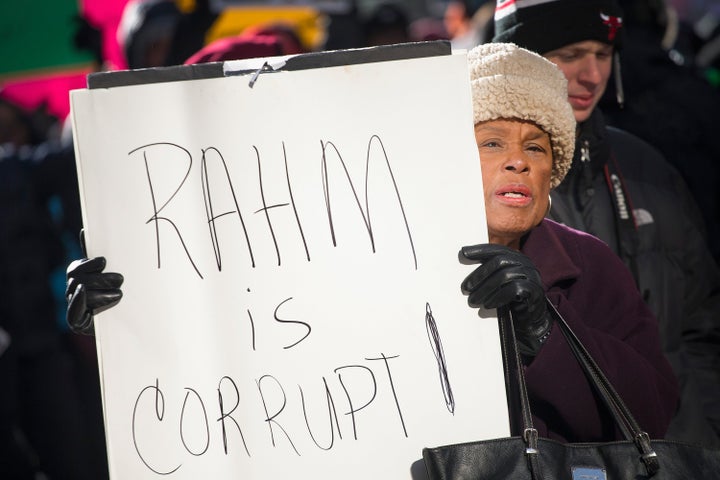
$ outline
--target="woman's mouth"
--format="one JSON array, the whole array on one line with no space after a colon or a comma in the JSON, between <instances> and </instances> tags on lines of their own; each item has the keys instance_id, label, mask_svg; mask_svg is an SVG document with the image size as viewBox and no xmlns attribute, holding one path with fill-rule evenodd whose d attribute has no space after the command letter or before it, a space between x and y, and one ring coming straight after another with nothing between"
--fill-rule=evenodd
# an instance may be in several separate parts
<instances>
[{"instance_id":1,"label":"woman's mouth","mask_svg":"<svg viewBox=\"0 0 720 480\"><path fill-rule=\"evenodd\" d=\"M501 188L496 191L496 196L500 201L502 203L514 206L523 206L529 204L532 200L530 189L523 185L510 185Z\"/></svg>"}]
</instances>

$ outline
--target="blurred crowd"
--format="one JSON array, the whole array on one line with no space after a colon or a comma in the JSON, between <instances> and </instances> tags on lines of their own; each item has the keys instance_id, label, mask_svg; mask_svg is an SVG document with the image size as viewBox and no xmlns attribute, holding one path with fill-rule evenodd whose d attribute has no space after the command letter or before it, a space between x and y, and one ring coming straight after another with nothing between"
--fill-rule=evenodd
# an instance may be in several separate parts
<instances>
[{"instance_id":1,"label":"blurred crowd","mask_svg":"<svg viewBox=\"0 0 720 480\"><path fill-rule=\"evenodd\" d=\"M72 137L68 120L54 117L40 108L30 112L5 97L0 86L0 373L0 477L4 479L97 480L108 478L96 351L93 338L71 334L64 323L64 269L71 259L81 256L79 234L82 225ZM494 0L450 0L427 2L375 1L308 2L285 8L250 8L206 0L128 0L116 34L129 69L136 69L424 41L447 40L454 49L469 49L493 38ZM720 189L717 184L720 167L720 143L714 141L720 105L720 0L623 0L628 40L620 56L622 79L608 90L601 106L609 124L625 129L657 147L680 173L701 209L707 228L708 244L717 262L720 258ZM98 72L108 68L101 54L102 32L88 21L79 23L75 46L94 53Z\"/></svg>"}]
</instances>

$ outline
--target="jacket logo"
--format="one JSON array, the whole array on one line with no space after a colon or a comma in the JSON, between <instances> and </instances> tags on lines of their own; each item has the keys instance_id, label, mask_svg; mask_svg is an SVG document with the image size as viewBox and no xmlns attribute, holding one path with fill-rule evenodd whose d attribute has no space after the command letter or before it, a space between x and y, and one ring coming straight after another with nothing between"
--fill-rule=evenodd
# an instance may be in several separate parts
<instances>
[{"instance_id":1,"label":"jacket logo","mask_svg":"<svg viewBox=\"0 0 720 480\"><path fill-rule=\"evenodd\" d=\"M654 219L652 214L647 210L643 208L633 209L633 215L635 222L638 227L645 225L654 223Z\"/></svg>"},{"instance_id":2,"label":"jacket logo","mask_svg":"<svg viewBox=\"0 0 720 480\"><path fill-rule=\"evenodd\" d=\"M619 178L616 174L611 174L610 178L617 203L618 213L621 219L625 220L629 219L629 214L622 187L622 184Z\"/></svg>"},{"instance_id":3,"label":"jacket logo","mask_svg":"<svg viewBox=\"0 0 720 480\"><path fill-rule=\"evenodd\" d=\"M604 25L608 26L608 40L610 41L614 40L618 31L622 26L623 21L621 17L606 15L600 12L600 16Z\"/></svg>"}]
</instances>

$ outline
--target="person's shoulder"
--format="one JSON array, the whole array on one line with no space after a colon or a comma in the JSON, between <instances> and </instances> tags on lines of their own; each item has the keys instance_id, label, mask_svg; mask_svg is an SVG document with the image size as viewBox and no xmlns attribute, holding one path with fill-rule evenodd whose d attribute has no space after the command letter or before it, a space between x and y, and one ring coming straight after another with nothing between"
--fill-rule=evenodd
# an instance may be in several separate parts
<instances>
[{"instance_id":1,"label":"person's shoulder","mask_svg":"<svg viewBox=\"0 0 720 480\"><path fill-rule=\"evenodd\" d=\"M551 284L570 279L587 278L587 272L595 272L590 275L599 275L604 278L609 273L623 267L620 259L603 241L590 234L556 222L546 217L540 224L533 229L523 248L523 253L527 254L542 273L544 280Z\"/></svg>"},{"instance_id":2,"label":"person's shoulder","mask_svg":"<svg viewBox=\"0 0 720 480\"><path fill-rule=\"evenodd\" d=\"M564 243L568 241L573 242L588 242L592 243L597 242L604 243L596 237L586 232L579 230L558 222L549 218L544 218L540 226L542 228L546 229Z\"/></svg>"},{"instance_id":3,"label":"person's shoulder","mask_svg":"<svg viewBox=\"0 0 720 480\"><path fill-rule=\"evenodd\" d=\"M620 165L623 170L628 167L633 167L643 169L650 165L658 165L663 171L666 167L672 168L670 163L666 159L659 149L650 143L636 135L630 132L614 126L608 125L606 121L604 112L598 108L593 113L588 122L591 122L594 130L604 130L605 141L609 144L612 156Z\"/></svg>"},{"instance_id":4,"label":"person's shoulder","mask_svg":"<svg viewBox=\"0 0 720 480\"><path fill-rule=\"evenodd\" d=\"M616 127L606 126L613 156L623 176L640 180L649 183L666 183L675 184L680 175L677 169L670 163L659 149L634 134Z\"/></svg>"},{"instance_id":5,"label":"person's shoulder","mask_svg":"<svg viewBox=\"0 0 720 480\"><path fill-rule=\"evenodd\" d=\"M607 257L617 257L606 243L592 234L579 230L557 222L546 217L540 226L546 230L550 236L554 237L563 247L570 257L577 261L581 259L601 259Z\"/></svg>"},{"instance_id":6,"label":"person's shoulder","mask_svg":"<svg viewBox=\"0 0 720 480\"><path fill-rule=\"evenodd\" d=\"M630 132L614 126L607 125L606 127L613 149L622 149L622 151L629 151L637 154L641 154L643 158L660 159L665 162L664 156L660 150L645 140Z\"/></svg>"}]
</instances>

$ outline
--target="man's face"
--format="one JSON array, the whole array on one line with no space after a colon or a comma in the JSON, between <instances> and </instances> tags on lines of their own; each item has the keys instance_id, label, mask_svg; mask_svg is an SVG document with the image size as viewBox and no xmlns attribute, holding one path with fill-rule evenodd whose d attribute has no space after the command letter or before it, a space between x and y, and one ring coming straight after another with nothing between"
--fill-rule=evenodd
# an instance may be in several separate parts
<instances>
[{"instance_id":1,"label":"man's face","mask_svg":"<svg viewBox=\"0 0 720 480\"><path fill-rule=\"evenodd\" d=\"M585 121L590 115L604 93L612 68L613 47L598 41L589 40L571 44L559 49L546 53L545 57L557 65L563 72L568 82L568 100L572 106L575 118L578 123Z\"/></svg>"}]
</instances>

